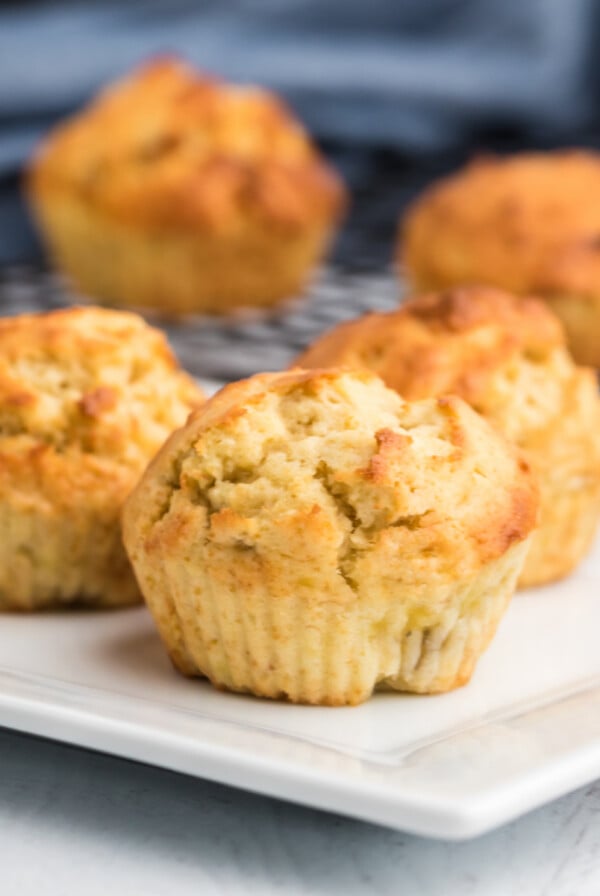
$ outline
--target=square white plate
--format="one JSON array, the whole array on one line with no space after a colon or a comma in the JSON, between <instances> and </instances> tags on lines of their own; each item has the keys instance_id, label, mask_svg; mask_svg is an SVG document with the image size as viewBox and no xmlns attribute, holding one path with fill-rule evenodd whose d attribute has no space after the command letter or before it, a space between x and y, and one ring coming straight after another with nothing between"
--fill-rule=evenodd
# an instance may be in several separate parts
<instances>
[{"instance_id":1,"label":"square white plate","mask_svg":"<svg viewBox=\"0 0 600 896\"><path fill-rule=\"evenodd\" d=\"M357 708L321 708L299 707L217 692L202 680L187 681L172 670L145 609L2 617L0 628L0 725L110 753L426 835L457 839L479 834L600 776L600 540L591 558L566 582L516 596L490 649L481 660L471 684L456 692L432 698L383 693Z\"/></svg>"}]
</instances>

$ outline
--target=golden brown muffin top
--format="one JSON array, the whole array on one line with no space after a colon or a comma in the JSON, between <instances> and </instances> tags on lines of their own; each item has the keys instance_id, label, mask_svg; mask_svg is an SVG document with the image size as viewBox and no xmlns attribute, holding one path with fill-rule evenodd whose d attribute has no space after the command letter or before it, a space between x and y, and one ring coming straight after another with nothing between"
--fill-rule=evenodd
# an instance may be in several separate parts
<instances>
[{"instance_id":1,"label":"golden brown muffin top","mask_svg":"<svg viewBox=\"0 0 600 896\"><path fill-rule=\"evenodd\" d=\"M575 367L564 346L564 336L560 323L542 302L534 298L521 298L489 287L463 287L413 298L392 313L371 314L338 326L318 339L295 363L305 367L348 365L373 370L391 387L408 399L417 399L449 393L458 395L500 427L505 434L527 448L540 441L564 414L568 415L584 381L591 420L598 418L598 399L591 372Z\"/></svg>"},{"instance_id":2,"label":"golden brown muffin top","mask_svg":"<svg viewBox=\"0 0 600 896\"><path fill-rule=\"evenodd\" d=\"M600 291L600 155L591 151L572 150L548 153L526 153L505 158L488 157L475 160L457 173L434 184L410 208L403 222L399 253L410 280L419 289L432 289L468 283L490 283L518 293L589 289Z\"/></svg>"},{"instance_id":3,"label":"golden brown muffin top","mask_svg":"<svg viewBox=\"0 0 600 896\"><path fill-rule=\"evenodd\" d=\"M30 189L65 189L121 220L159 228L195 226L214 232L234 232L249 220L294 230L314 221L329 220L341 213L345 195L341 180L324 161L300 124L277 96L260 88L228 85L199 72L173 57L154 60L99 94L86 109L56 128L41 146L30 168Z\"/></svg>"},{"instance_id":4,"label":"golden brown muffin top","mask_svg":"<svg viewBox=\"0 0 600 896\"><path fill-rule=\"evenodd\" d=\"M131 555L156 553L156 562L176 557L178 547L193 535L193 541L244 550L257 550L267 564L270 554L285 556L288 534L303 526L312 560L307 563L307 575L314 574L315 564L337 554L340 575L351 577L357 555L378 545L415 554L415 576L434 575L445 581L460 569L477 569L528 535L535 522L538 498L527 469L510 446L459 398L443 398L407 403L368 371L320 370L258 375L225 388L191 416L187 424L170 438L154 460L124 509L125 540Z\"/></svg>"},{"instance_id":5,"label":"golden brown muffin top","mask_svg":"<svg viewBox=\"0 0 600 896\"><path fill-rule=\"evenodd\" d=\"M162 333L146 324L135 314L89 307L83 307L0 319L0 456L7 465L11 456L32 469L51 455L67 462L72 459L75 477L83 457L108 466L141 470L165 439L203 399L201 391L179 367Z\"/></svg>"}]
</instances>

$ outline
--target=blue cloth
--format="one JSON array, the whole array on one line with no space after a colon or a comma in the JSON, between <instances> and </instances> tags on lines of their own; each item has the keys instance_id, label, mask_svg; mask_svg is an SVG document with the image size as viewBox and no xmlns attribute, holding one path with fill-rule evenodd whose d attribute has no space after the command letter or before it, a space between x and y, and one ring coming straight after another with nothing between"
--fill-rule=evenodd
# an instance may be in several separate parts
<instances>
[{"instance_id":1,"label":"blue cloth","mask_svg":"<svg viewBox=\"0 0 600 896\"><path fill-rule=\"evenodd\" d=\"M30 3L0 6L0 178L13 178L37 139L53 122L85 102L96 89L150 55L176 51L202 67L241 82L252 81L273 87L284 95L313 132L325 139L365 146L388 145L409 153L442 152L467 143L478 130L508 126L532 141L539 135L560 141L594 127L600 107L593 51L600 17L594 0L303 0L163 0L138 0L134 4L116 0L87 2ZM6 231L2 221L13 213L0 206L1 259L11 255L25 238L16 225L12 234Z\"/></svg>"}]
</instances>

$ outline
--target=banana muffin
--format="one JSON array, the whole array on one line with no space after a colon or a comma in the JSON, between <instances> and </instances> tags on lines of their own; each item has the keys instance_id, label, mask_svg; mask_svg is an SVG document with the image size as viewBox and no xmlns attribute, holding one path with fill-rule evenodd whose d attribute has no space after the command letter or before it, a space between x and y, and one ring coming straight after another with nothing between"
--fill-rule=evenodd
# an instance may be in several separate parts
<instances>
[{"instance_id":1,"label":"banana muffin","mask_svg":"<svg viewBox=\"0 0 600 896\"><path fill-rule=\"evenodd\" d=\"M416 201L404 219L399 239L399 258L413 290L423 291L484 282L522 295L534 294L546 300L564 323L572 353L578 363L600 367L600 155L596 152L571 150L545 153L529 153L503 158L488 157L474 161L459 172L433 185Z\"/></svg>"},{"instance_id":2,"label":"banana muffin","mask_svg":"<svg viewBox=\"0 0 600 896\"><path fill-rule=\"evenodd\" d=\"M150 459L173 429L185 422L190 410L203 400L199 389L179 368L162 334L132 314L88 307L0 319L0 529L4 560L0 562L0 610L31 610L77 604L115 607L142 599L122 545L120 515L122 505Z\"/></svg>"},{"instance_id":3,"label":"banana muffin","mask_svg":"<svg viewBox=\"0 0 600 896\"><path fill-rule=\"evenodd\" d=\"M124 541L143 593L174 664L185 675L205 675L218 687L297 702L335 705L359 703L380 687L424 693L447 691L468 681L510 599L526 553L537 510L537 490L525 464L507 441L457 397L407 403L369 371L296 371L259 375L225 388L196 412L159 452L124 508Z\"/></svg>"},{"instance_id":4,"label":"banana muffin","mask_svg":"<svg viewBox=\"0 0 600 896\"><path fill-rule=\"evenodd\" d=\"M561 323L538 299L517 297L491 288L467 287L413 298L394 312L368 315L337 327L322 336L295 362L307 368L346 365L371 369L409 401L449 393L459 395L522 449L538 477L541 492L540 519L520 581L521 586L542 584L567 575L588 551L596 531L600 510L600 401L593 371L575 365L566 349Z\"/></svg>"},{"instance_id":5,"label":"banana muffin","mask_svg":"<svg viewBox=\"0 0 600 896\"><path fill-rule=\"evenodd\" d=\"M277 96L260 88L228 85L197 71L174 57L155 60L103 92L86 109L58 127L43 142L31 164L27 184L32 207L53 260L80 292L104 303L152 309L171 316L191 312L223 313L237 306L268 306L301 290L329 244L346 202L342 181L325 162L298 121Z\"/></svg>"}]
</instances>

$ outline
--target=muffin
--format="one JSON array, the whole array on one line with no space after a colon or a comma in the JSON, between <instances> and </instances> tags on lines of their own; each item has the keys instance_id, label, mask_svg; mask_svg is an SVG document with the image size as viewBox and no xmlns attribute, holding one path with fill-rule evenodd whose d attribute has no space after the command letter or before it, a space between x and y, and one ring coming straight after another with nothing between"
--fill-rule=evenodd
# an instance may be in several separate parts
<instances>
[{"instance_id":1,"label":"muffin","mask_svg":"<svg viewBox=\"0 0 600 896\"><path fill-rule=\"evenodd\" d=\"M541 492L539 525L520 579L521 586L541 584L566 576L589 550L600 513L600 402L593 371L575 366L566 348L561 324L542 303L531 297L516 297L493 288L467 287L415 297L393 313L369 315L342 325L325 334L296 361L306 368L347 365L369 368L410 401L446 393L458 394L521 448L539 478Z\"/></svg>"},{"instance_id":2,"label":"muffin","mask_svg":"<svg viewBox=\"0 0 600 896\"><path fill-rule=\"evenodd\" d=\"M205 675L218 687L297 702L335 705L360 703L377 687L425 693L445 691L465 683L490 640L513 592L536 516L537 496L530 474L511 446L459 398L439 398L408 404L370 372L296 370L288 373L262 374L224 388L163 446L125 506L123 538L146 600L175 666L186 675Z\"/></svg>"},{"instance_id":3,"label":"muffin","mask_svg":"<svg viewBox=\"0 0 600 896\"><path fill-rule=\"evenodd\" d=\"M156 450L203 398L193 381L179 369L162 335L133 314L89 307L0 319L0 508L2 556L0 563L0 610L31 610L76 604L114 606L134 603L142 598L121 542L120 519L122 504Z\"/></svg>"},{"instance_id":4,"label":"muffin","mask_svg":"<svg viewBox=\"0 0 600 896\"><path fill-rule=\"evenodd\" d=\"M398 252L412 287L416 290L435 290L465 284L487 283L520 294L534 293L548 302L565 325L570 349L578 363L600 367L600 154L584 151L565 151L549 153L530 153L504 158L482 158L427 190L406 214Z\"/></svg>"},{"instance_id":5,"label":"muffin","mask_svg":"<svg viewBox=\"0 0 600 896\"><path fill-rule=\"evenodd\" d=\"M27 187L33 210L53 259L80 292L108 304L136 306L174 315L192 312L223 312L240 305L267 306L300 291L328 246L346 200L341 180L325 162L302 127L277 97L263 89L223 84L172 58L150 63L102 93L85 110L55 129L41 146L31 164Z\"/></svg>"}]
</instances>

